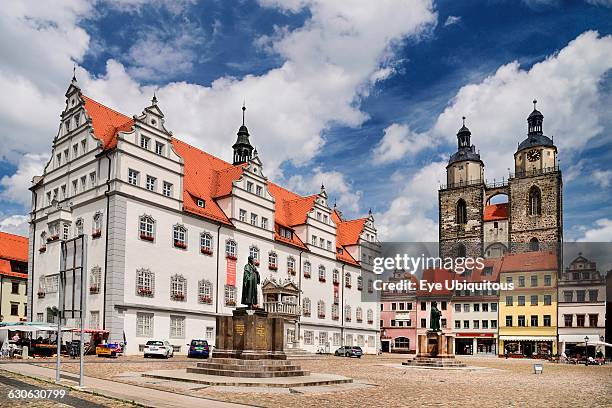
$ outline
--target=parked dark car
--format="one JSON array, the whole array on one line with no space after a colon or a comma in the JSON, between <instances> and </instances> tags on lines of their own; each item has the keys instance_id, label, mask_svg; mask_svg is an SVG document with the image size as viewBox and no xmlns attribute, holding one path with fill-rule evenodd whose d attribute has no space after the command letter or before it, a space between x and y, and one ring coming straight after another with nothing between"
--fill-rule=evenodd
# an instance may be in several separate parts
<instances>
[{"instance_id":1,"label":"parked dark car","mask_svg":"<svg viewBox=\"0 0 612 408\"><path fill-rule=\"evenodd\" d=\"M188 358L197 357L208 358L210 353L210 348L208 342L205 340L201 340L193 339L189 345Z\"/></svg>"},{"instance_id":2,"label":"parked dark car","mask_svg":"<svg viewBox=\"0 0 612 408\"><path fill-rule=\"evenodd\" d=\"M360 358L363 354L361 347L357 346L343 346L339 348L334 352L335 357L336 356L353 357L356 357Z\"/></svg>"}]
</instances>

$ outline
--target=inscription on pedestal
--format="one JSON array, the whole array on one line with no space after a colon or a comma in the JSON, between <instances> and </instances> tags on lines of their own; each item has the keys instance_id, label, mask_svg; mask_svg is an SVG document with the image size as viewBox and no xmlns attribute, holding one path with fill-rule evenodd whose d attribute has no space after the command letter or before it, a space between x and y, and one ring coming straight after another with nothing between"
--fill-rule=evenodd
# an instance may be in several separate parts
<instances>
[{"instance_id":1,"label":"inscription on pedestal","mask_svg":"<svg viewBox=\"0 0 612 408\"><path fill-rule=\"evenodd\" d=\"M265 327L262 323L258 323L255 330L256 334L256 340L255 345L257 349L267 350L268 346L267 335L267 331Z\"/></svg>"},{"instance_id":2,"label":"inscription on pedestal","mask_svg":"<svg viewBox=\"0 0 612 408\"><path fill-rule=\"evenodd\" d=\"M236 323L235 326L235 330L236 334L240 335L241 337L244 333L245 329L245 327L243 323Z\"/></svg>"}]
</instances>

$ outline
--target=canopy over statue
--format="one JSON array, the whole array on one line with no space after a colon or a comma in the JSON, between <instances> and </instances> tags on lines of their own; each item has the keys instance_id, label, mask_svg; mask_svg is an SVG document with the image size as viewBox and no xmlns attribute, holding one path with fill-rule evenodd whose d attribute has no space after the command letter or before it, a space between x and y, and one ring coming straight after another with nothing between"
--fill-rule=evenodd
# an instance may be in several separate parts
<instances>
[{"instance_id":1,"label":"canopy over statue","mask_svg":"<svg viewBox=\"0 0 612 408\"><path fill-rule=\"evenodd\" d=\"M437 302L433 301L431 304L430 323L430 327L431 331L435 331L436 332L440 331L440 322L441 312L437 307Z\"/></svg>"},{"instance_id":2,"label":"canopy over statue","mask_svg":"<svg viewBox=\"0 0 612 408\"><path fill-rule=\"evenodd\" d=\"M253 257L249 255L248 262L244 268L243 282L242 287L241 303L248 306L251 310L255 305L255 308L258 304L258 285L260 282L260 276L253 262Z\"/></svg>"}]
</instances>

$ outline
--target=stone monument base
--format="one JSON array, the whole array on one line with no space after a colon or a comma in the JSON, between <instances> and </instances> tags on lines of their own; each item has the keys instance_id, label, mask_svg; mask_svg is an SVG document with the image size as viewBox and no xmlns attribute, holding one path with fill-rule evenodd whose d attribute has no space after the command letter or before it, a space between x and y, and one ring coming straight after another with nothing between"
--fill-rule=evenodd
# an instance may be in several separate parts
<instances>
[{"instance_id":1,"label":"stone monument base","mask_svg":"<svg viewBox=\"0 0 612 408\"><path fill-rule=\"evenodd\" d=\"M454 347L454 339L452 335L445 334L441 332L429 331L427 333L418 335L418 347L417 354L415 358L402 363L404 365L410 366L433 367L466 367L466 364L455 360Z\"/></svg>"},{"instance_id":2,"label":"stone monument base","mask_svg":"<svg viewBox=\"0 0 612 408\"><path fill-rule=\"evenodd\" d=\"M198 363L196 367L186 369L187 373L220 376L250 378L296 377L309 375L308 371L302 370L300 366L287 359L283 346L284 338L284 320L280 317L270 317L264 309L250 309L243 307L234 310L232 316L218 316L216 320L217 324L216 347L211 358L205 362Z\"/></svg>"}]
</instances>

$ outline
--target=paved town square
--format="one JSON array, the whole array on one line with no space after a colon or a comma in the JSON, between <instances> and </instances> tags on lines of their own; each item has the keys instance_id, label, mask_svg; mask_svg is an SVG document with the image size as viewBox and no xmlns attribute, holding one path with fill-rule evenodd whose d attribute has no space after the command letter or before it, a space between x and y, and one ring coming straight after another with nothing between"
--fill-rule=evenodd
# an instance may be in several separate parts
<instances>
[{"instance_id":1,"label":"paved town square","mask_svg":"<svg viewBox=\"0 0 612 408\"><path fill-rule=\"evenodd\" d=\"M319 358L299 361L302 367L313 372L337 374L353 378L354 383L341 386L332 386L284 388L242 387L220 387L164 381L142 378L139 374L157 370L170 370L194 366L194 361L179 357L169 360L145 360L141 358L129 357L112 360L87 359L85 376L114 381L120 391L120 382L141 386L144 395L148 388L219 401L255 406L270 407L298 406L303 407L354 407L357 403L360 407L441 406L473 406L486 407L509 406L534 407L539 406L574 407L602 407L612 405L612 365L596 366L573 365L543 362L543 374L533 374L533 364L541 361L531 360L470 357L462 359L469 367L465 369L434 369L406 368L400 364L408 357L404 355L385 355L381 356L365 356L360 359L323 356ZM78 363L67 361L62 366L66 372L78 373ZM106 402L107 406L124 406ZM28 406L39 406L30 401ZM50 367L54 364L36 364Z\"/></svg>"}]
</instances>

